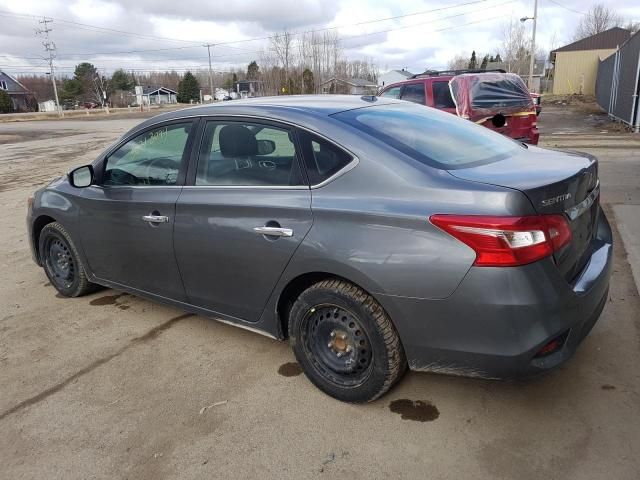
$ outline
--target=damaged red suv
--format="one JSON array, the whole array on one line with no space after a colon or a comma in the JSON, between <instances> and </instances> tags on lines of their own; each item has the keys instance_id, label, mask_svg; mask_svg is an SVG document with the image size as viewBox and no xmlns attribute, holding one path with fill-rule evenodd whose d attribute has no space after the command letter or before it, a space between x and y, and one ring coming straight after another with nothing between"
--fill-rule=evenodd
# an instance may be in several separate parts
<instances>
[{"instance_id":1,"label":"damaged red suv","mask_svg":"<svg viewBox=\"0 0 640 480\"><path fill-rule=\"evenodd\" d=\"M516 140L535 145L538 143L539 136L535 104L530 93L521 78L517 75L501 71L457 70L453 71L428 71L422 74L415 75L408 80L386 86L379 95L384 97L397 98L443 110L474 122Z\"/></svg>"}]
</instances>

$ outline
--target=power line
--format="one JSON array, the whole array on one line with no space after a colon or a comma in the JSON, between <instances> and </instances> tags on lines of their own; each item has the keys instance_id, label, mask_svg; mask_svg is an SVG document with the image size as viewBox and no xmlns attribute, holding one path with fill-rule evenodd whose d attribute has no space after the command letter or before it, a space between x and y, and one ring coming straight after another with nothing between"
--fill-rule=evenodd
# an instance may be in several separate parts
<instances>
[{"instance_id":1,"label":"power line","mask_svg":"<svg viewBox=\"0 0 640 480\"><path fill-rule=\"evenodd\" d=\"M583 15L587 15L587 13L582 11L576 10L570 7L568 7L554 0L547 0L550 2L556 5L569 11Z\"/></svg>"}]
</instances>

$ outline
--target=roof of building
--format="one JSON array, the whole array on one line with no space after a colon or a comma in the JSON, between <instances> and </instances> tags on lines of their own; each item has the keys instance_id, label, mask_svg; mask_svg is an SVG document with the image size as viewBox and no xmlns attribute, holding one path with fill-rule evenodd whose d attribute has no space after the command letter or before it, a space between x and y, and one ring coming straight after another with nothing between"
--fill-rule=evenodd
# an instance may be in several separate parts
<instances>
[{"instance_id":1,"label":"roof of building","mask_svg":"<svg viewBox=\"0 0 640 480\"><path fill-rule=\"evenodd\" d=\"M391 70L387 72L386 71L383 75L394 72L395 73L399 74L408 78L413 77L411 76L415 75L407 70L401 69L403 70Z\"/></svg>"},{"instance_id":2,"label":"roof of building","mask_svg":"<svg viewBox=\"0 0 640 480\"><path fill-rule=\"evenodd\" d=\"M506 62L488 62L486 70L503 70L506 72L510 72L509 64ZM545 71L545 60L536 59L534 63L534 70L533 75L535 76L544 75ZM525 71L518 74L522 75L528 75L529 71L529 64L527 61ZM519 72L515 72L511 69L514 74Z\"/></svg>"},{"instance_id":3,"label":"roof of building","mask_svg":"<svg viewBox=\"0 0 640 480\"><path fill-rule=\"evenodd\" d=\"M177 92L173 90L166 87L160 86L142 86L142 94L145 95L150 95L155 94L160 90L165 92L166 93L177 94Z\"/></svg>"},{"instance_id":4,"label":"roof of building","mask_svg":"<svg viewBox=\"0 0 640 480\"><path fill-rule=\"evenodd\" d=\"M0 70L0 81L4 81L7 85L7 89L5 91L9 94L30 94L29 90L17 80L11 76Z\"/></svg>"},{"instance_id":5,"label":"roof of building","mask_svg":"<svg viewBox=\"0 0 640 480\"><path fill-rule=\"evenodd\" d=\"M619 27L615 27L572 43L552 51L551 54L553 56L557 52L579 51L588 50L614 49L621 45L631 37L631 31Z\"/></svg>"},{"instance_id":6,"label":"roof of building","mask_svg":"<svg viewBox=\"0 0 640 480\"><path fill-rule=\"evenodd\" d=\"M321 83L321 85L334 81L339 81L337 82L345 83L352 86L361 87L373 87L377 88L377 84L371 81L365 79L357 78L341 78L333 77Z\"/></svg>"}]
</instances>

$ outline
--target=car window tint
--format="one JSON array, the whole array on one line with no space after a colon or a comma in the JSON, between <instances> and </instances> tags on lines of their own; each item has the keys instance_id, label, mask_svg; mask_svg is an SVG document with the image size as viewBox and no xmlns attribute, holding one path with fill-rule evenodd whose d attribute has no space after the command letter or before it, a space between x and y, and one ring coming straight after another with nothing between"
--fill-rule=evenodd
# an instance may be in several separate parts
<instances>
[{"instance_id":1,"label":"car window tint","mask_svg":"<svg viewBox=\"0 0 640 480\"><path fill-rule=\"evenodd\" d=\"M448 81L437 81L432 83L434 106L436 108L456 108L455 104L451 95Z\"/></svg>"},{"instance_id":2,"label":"car window tint","mask_svg":"<svg viewBox=\"0 0 640 480\"><path fill-rule=\"evenodd\" d=\"M400 95L400 93L401 87L394 87L387 90L380 95L383 97L398 99Z\"/></svg>"},{"instance_id":3,"label":"car window tint","mask_svg":"<svg viewBox=\"0 0 640 480\"><path fill-rule=\"evenodd\" d=\"M393 148L423 163L445 169L463 168L499 160L515 154L524 147L518 143L484 127L437 109L421 107L409 104L389 104L337 113L334 117L387 144Z\"/></svg>"},{"instance_id":4,"label":"car window tint","mask_svg":"<svg viewBox=\"0 0 640 480\"><path fill-rule=\"evenodd\" d=\"M318 137L307 132L303 132L302 136L305 147L305 156L307 172L311 185L316 185L326 180L336 173L352 161L353 157L334 145Z\"/></svg>"},{"instance_id":5,"label":"car window tint","mask_svg":"<svg viewBox=\"0 0 640 480\"><path fill-rule=\"evenodd\" d=\"M177 179L192 123L188 122L158 127L137 136L123 145L108 157L105 167L103 185L132 185L155 186L175 185Z\"/></svg>"},{"instance_id":6,"label":"car window tint","mask_svg":"<svg viewBox=\"0 0 640 480\"><path fill-rule=\"evenodd\" d=\"M302 184L302 178L297 159L297 151L290 131L286 129L244 122L219 122L209 121L206 125L202 144L200 150L195 185L227 186L289 186Z\"/></svg>"},{"instance_id":7,"label":"car window tint","mask_svg":"<svg viewBox=\"0 0 640 480\"><path fill-rule=\"evenodd\" d=\"M423 105L425 105L425 92L424 83L420 83L416 84L409 84L404 86L400 99Z\"/></svg>"}]
</instances>

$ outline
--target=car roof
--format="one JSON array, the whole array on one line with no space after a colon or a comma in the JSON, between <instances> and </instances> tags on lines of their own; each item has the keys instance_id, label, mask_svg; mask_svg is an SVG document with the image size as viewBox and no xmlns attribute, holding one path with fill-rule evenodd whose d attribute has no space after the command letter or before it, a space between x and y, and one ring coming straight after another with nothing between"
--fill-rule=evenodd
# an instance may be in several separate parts
<instances>
[{"instance_id":1,"label":"car roof","mask_svg":"<svg viewBox=\"0 0 640 480\"><path fill-rule=\"evenodd\" d=\"M321 94L317 95L294 95L263 97L229 101L195 106L169 112L152 117L141 124L136 130L158 122L187 117L231 115L260 115L271 114L276 118L281 117L289 111L316 117L324 117L344 111L380 105L398 103L398 100L382 98L370 95L359 96L355 95L344 95Z\"/></svg>"}]
</instances>

